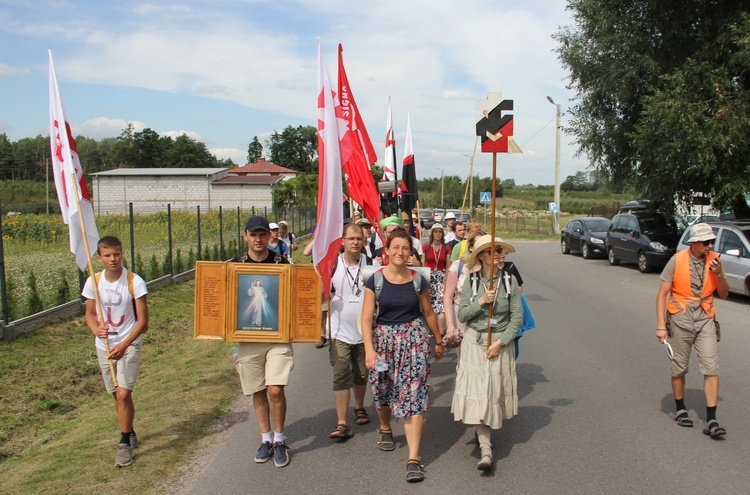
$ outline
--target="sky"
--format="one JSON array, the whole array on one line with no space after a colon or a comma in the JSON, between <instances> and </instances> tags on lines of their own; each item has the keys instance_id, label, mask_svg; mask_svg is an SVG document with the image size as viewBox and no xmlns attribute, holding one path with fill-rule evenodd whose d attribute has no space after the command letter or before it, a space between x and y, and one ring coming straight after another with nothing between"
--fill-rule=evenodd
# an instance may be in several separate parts
<instances>
[{"instance_id":1,"label":"sky","mask_svg":"<svg viewBox=\"0 0 750 495\"><path fill-rule=\"evenodd\" d=\"M263 145L275 130L317 123L317 52L318 38L333 82L337 76L337 45L343 44L345 67L353 93L382 165L388 104L391 100L398 163L402 160L407 117L410 113L417 177L467 176L475 144L476 103L495 91L514 101L514 137L524 154L498 154L497 179L513 178L517 184L554 184L556 107L547 100L547 95L561 105L563 128L573 94L566 89L567 75L558 60L552 35L572 21L564 0L461 0L381 0L370 2L355 0L192 0L146 3L85 0L0 0L0 130L12 141L49 133L48 71L50 49L67 117L75 134L95 139L118 136L128 123L174 137L183 133L204 143L214 155L245 165L248 145L255 135ZM570 136L562 132L560 181L588 167L586 156L574 157L577 149ZM485 177L491 176L492 155L477 150L473 173Z\"/></svg>"}]
</instances>

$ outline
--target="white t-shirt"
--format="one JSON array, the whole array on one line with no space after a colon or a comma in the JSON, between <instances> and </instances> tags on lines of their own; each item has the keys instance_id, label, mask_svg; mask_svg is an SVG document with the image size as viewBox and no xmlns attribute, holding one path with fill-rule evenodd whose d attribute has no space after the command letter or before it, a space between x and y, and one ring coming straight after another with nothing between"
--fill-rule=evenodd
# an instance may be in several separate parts
<instances>
[{"instance_id":1,"label":"white t-shirt","mask_svg":"<svg viewBox=\"0 0 750 495\"><path fill-rule=\"evenodd\" d=\"M99 280L99 295L106 314L106 320L110 327L109 344L111 348L124 341L136 325L135 314L133 310L133 299L128 288L127 269L123 267L122 273L119 279L113 283L108 282L102 271ZM146 284L140 276L133 274L133 290L136 300L148 293ZM92 277L88 277L82 292L82 296L88 299L95 300ZM96 336L96 347L105 351L105 342ZM140 343L141 337L140 335L134 343ZM99 307L96 312L99 314Z\"/></svg>"},{"instance_id":2,"label":"white t-shirt","mask_svg":"<svg viewBox=\"0 0 750 495\"><path fill-rule=\"evenodd\" d=\"M357 324L360 310L364 297L365 289L361 271L362 267L367 266L365 256L361 256L359 264L354 266L348 266L341 254L338 259L337 266L331 280L333 289L330 302L330 326L327 332L329 337L351 344L361 344L363 340ZM372 266L377 267L381 266L374 260Z\"/></svg>"}]
</instances>

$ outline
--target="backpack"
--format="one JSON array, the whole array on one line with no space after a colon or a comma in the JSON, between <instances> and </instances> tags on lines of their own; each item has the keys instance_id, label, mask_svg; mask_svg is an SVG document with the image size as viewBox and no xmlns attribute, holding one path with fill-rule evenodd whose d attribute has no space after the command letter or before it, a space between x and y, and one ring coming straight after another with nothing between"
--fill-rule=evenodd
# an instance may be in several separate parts
<instances>
[{"instance_id":1,"label":"backpack","mask_svg":"<svg viewBox=\"0 0 750 495\"><path fill-rule=\"evenodd\" d=\"M136 299L134 293L134 275L132 271L126 269L128 285L128 289L130 294L133 307L134 317L137 322ZM94 281L98 290L99 281L103 272L104 271L94 274Z\"/></svg>"},{"instance_id":2,"label":"backpack","mask_svg":"<svg viewBox=\"0 0 750 495\"><path fill-rule=\"evenodd\" d=\"M376 321L379 314L379 296L382 290L384 276L382 272L383 268L381 268L373 273L374 281L374 289L376 300L375 314L374 318ZM414 270L410 269L413 278L412 282L419 300L422 290L422 281L423 277ZM420 314L422 310L420 304Z\"/></svg>"}]
</instances>

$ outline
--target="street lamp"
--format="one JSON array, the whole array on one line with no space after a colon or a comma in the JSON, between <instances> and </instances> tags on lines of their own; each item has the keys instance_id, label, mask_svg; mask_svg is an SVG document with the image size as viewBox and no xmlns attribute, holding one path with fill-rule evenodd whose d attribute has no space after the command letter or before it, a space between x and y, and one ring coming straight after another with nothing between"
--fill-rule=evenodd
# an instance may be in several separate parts
<instances>
[{"instance_id":1,"label":"street lamp","mask_svg":"<svg viewBox=\"0 0 750 495\"><path fill-rule=\"evenodd\" d=\"M554 201L557 206L557 211L554 215L554 233L559 235L560 231L559 217L561 209L560 204L560 152L561 130L561 104L557 104L550 96L547 96L547 100L552 104L556 106L556 138L555 161L555 173L554 196Z\"/></svg>"}]
</instances>

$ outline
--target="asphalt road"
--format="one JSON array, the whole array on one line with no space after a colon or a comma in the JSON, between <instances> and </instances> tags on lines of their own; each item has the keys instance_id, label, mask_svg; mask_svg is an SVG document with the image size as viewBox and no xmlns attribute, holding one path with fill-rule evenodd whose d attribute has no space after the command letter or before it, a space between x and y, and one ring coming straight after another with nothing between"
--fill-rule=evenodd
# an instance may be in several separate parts
<instances>
[{"instance_id":1,"label":"asphalt road","mask_svg":"<svg viewBox=\"0 0 750 495\"><path fill-rule=\"evenodd\" d=\"M672 420L674 410L665 351L655 338L655 296L659 283L659 273L641 274L634 265L609 266L606 260L584 260L578 255L562 255L556 242L516 242L517 252L508 257L518 265L524 279L524 289L539 327L523 336L517 368L520 404L519 415L494 432L496 471L484 475L475 469L478 456L472 429L453 421L450 408L455 372L455 351L433 365L431 405L427 413L421 452L428 479L414 486L405 482L406 445L401 421L393 425L398 449L386 454L375 446L377 421L355 428L355 437L344 443L331 442L327 437L335 422L327 348L319 350L310 345L295 345L295 366L288 391L287 429L292 458L290 465L282 469L252 461L261 440L249 400L243 397L218 428L212 442L204 447L181 481L168 488L170 493L197 495L264 493L320 494L327 493L450 493L599 494L704 493L746 494L750 485L750 430L744 422L750 409L749 368L748 299L735 296L717 302L717 315L723 327L720 346L721 386L718 418L729 434L719 442L703 435L705 406L697 363L692 362L687 381L686 402L696 427L680 428ZM376 417L368 394L367 406L372 418Z\"/></svg>"}]
</instances>

